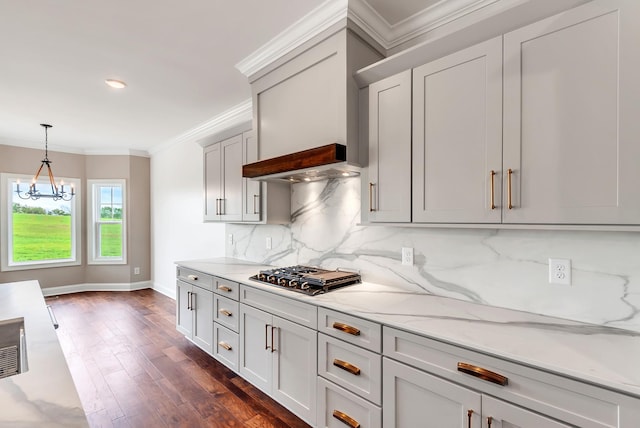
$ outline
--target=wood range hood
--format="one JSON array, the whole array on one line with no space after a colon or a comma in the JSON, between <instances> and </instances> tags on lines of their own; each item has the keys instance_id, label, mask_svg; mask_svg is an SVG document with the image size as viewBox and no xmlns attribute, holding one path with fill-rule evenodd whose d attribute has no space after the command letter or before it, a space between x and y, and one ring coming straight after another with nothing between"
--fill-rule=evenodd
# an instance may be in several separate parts
<instances>
[{"instance_id":1,"label":"wood range hood","mask_svg":"<svg viewBox=\"0 0 640 428\"><path fill-rule=\"evenodd\" d=\"M336 143L326 145L255 162L243 166L243 177L263 181L307 182L335 178L355 177L359 175L359 166L347 163L347 146Z\"/></svg>"}]
</instances>

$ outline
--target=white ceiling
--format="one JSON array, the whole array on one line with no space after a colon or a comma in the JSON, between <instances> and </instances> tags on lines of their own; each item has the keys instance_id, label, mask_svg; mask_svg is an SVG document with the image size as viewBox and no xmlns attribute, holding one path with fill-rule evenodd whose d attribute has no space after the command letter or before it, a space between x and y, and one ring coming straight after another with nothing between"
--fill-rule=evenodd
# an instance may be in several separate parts
<instances>
[{"instance_id":1,"label":"white ceiling","mask_svg":"<svg viewBox=\"0 0 640 428\"><path fill-rule=\"evenodd\" d=\"M83 0L0 0L0 144L42 148L44 137L40 122L54 125L49 132L50 149L91 153L111 153L132 151L149 151L177 139L251 97L248 79L234 66L315 8L339 1L367 3L383 20L392 25L417 14L420 10L449 0L272 0L147 0L98 2ZM124 80L129 86L121 91L107 87L103 81L108 78Z\"/></svg>"},{"instance_id":2,"label":"white ceiling","mask_svg":"<svg viewBox=\"0 0 640 428\"><path fill-rule=\"evenodd\" d=\"M234 65L320 4L323 0L185 0L113 0L106 2L79 0L40 0L26 1L0 0L0 143L43 147L44 134L40 122L53 124L49 134L50 147L83 151L100 150L148 150L191 129L250 97L250 88L247 80ZM129 85L125 90L115 90L104 85L105 78L122 79Z\"/></svg>"}]
</instances>

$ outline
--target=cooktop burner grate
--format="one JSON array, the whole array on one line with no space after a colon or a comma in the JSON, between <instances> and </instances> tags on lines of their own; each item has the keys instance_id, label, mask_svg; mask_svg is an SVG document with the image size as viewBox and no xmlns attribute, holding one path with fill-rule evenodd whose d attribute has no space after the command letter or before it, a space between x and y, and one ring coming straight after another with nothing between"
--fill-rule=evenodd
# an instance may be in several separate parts
<instances>
[{"instance_id":1,"label":"cooktop burner grate","mask_svg":"<svg viewBox=\"0 0 640 428\"><path fill-rule=\"evenodd\" d=\"M257 274L249 278L250 279L310 295L316 295L328 292L333 289L361 282L361 276L357 273L338 270L329 270L313 267L297 265L293 266L262 270Z\"/></svg>"}]
</instances>

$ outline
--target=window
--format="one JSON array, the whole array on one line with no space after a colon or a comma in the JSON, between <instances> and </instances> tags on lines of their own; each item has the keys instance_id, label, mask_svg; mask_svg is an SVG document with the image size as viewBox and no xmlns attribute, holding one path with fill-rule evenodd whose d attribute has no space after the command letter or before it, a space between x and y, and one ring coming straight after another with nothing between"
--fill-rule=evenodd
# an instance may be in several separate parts
<instances>
[{"instance_id":1,"label":"window","mask_svg":"<svg viewBox=\"0 0 640 428\"><path fill-rule=\"evenodd\" d=\"M0 232L2 245L1 270L6 271L77 265L81 264L80 253L80 213L79 209L80 191L80 180L64 178L65 186L73 184L77 195L70 201L55 201L45 197L35 200L20 198L16 192L18 184L22 191L26 191L33 176L10 174L1 174L0 208L4 214ZM45 180L39 180L35 187L44 194L51 191L47 176Z\"/></svg>"},{"instance_id":2,"label":"window","mask_svg":"<svg viewBox=\"0 0 640 428\"><path fill-rule=\"evenodd\" d=\"M126 234L125 219L125 180L87 180L91 195L88 212L88 219L89 229L88 234L89 264L126 264L125 238Z\"/></svg>"}]
</instances>

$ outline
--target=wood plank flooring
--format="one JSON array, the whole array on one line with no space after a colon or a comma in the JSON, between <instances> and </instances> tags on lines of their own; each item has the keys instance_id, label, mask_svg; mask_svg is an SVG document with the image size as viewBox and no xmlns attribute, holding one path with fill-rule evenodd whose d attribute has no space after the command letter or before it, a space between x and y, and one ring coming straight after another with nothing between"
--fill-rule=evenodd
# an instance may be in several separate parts
<instances>
[{"instance_id":1,"label":"wood plank flooring","mask_svg":"<svg viewBox=\"0 0 640 428\"><path fill-rule=\"evenodd\" d=\"M132 292L87 292L47 298L47 303L53 307L60 326L57 332L89 422L92 427L239 427L260 428L277 427L307 428L308 425L184 338L175 328L175 301L150 289Z\"/></svg>"}]
</instances>

